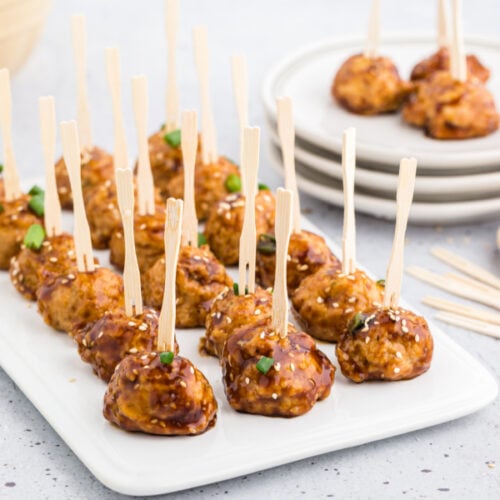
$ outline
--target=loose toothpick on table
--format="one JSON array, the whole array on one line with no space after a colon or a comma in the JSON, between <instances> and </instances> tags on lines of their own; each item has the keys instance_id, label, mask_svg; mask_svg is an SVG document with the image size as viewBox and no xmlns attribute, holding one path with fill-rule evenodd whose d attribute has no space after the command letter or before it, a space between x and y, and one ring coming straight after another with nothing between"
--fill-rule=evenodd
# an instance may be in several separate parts
<instances>
[{"instance_id":1,"label":"loose toothpick on table","mask_svg":"<svg viewBox=\"0 0 500 500\"><path fill-rule=\"evenodd\" d=\"M45 169L45 183L44 210L44 223L47 236L52 237L62 234L62 224L61 207L58 194L55 174L54 161L56 138L56 124L54 98L51 96L39 97L39 107L41 131L41 138Z\"/></svg>"},{"instance_id":2,"label":"loose toothpick on table","mask_svg":"<svg viewBox=\"0 0 500 500\"><path fill-rule=\"evenodd\" d=\"M368 32L364 54L365 57L370 58L375 58L378 56L378 52L380 33L380 0L373 0L370 15L368 28Z\"/></svg>"},{"instance_id":3,"label":"loose toothpick on table","mask_svg":"<svg viewBox=\"0 0 500 500\"><path fill-rule=\"evenodd\" d=\"M445 312L441 312L435 315L435 318L441 321L486 335L496 338L500 338L500 327L486 323L485 322L472 319L465 318L461 315Z\"/></svg>"},{"instance_id":4,"label":"loose toothpick on table","mask_svg":"<svg viewBox=\"0 0 500 500\"><path fill-rule=\"evenodd\" d=\"M356 240L355 225L354 193L355 173L355 129L352 126L343 132L342 156L344 206L343 237L342 243L343 253L343 258L342 265L344 274L350 274L354 272L356 268L356 253L355 238Z\"/></svg>"},{"instance_id":5,"label":"loose toothpick on table","mask_svg":"<svg viewBox=\"0 0 500 500\"><path fill-rule=\"evenodd\" d=\"M139 315L143 313L143 304L141 290L141 280L135 246L134 227L134 198L133 175L131 169L128 168L124 169L116 169L116 178L118 201L119 208L122 220L125 248L125 257L123 277L124 283L125 312L128 316Z\"/></svg>"},{"instance_id":6,"label":"loose toothpick on table","mask_svg":"<svg viewBox=\"0 0 500 500\"><path fill-rule=\"evenodd\" d=\"M401 289L403 266L403 260L405 237L409 213L412 201L415 183L417 163L416 158L403 158L400 163L399 176L397 192L397 211L393 246L386 277L385 288L384 306L390 308L398 308Z\"/></svg>"},{"instance_id":7,"label":"loose toothpick on table","mask_svg":"<svg viewBox=\"0 0 500 500\"><path fill-rule=\"evenodd\" d=\"M296 178L295 165L295 133L294 129L292 99L289 97L281 97L277 99L277 110L278 132L281 144L285 176L285 187L292 192L292 228L293 232L298 232L301 230L300 209L300 201Z\"/></svg>"},{"instance_id":8,"label":"loose toothpick on table","mask_svg":"<svg viewBox=\"0 0 500 500\"><path fill-rule=\"evenodd\" d=\"M467 67L465 50L463 41L462 18L462 9L461 0L452 0L452 28L453 26L452 35L453 33L452 39L450 59L450 68L452 76L455 80L464 82L467 78Z\"/></svg>"},{"instance_id":9,"label":"loose toothpick on table","mask_svg":"<svg viewBox=\"0 0 500 500\"><path fill-rule=\"evenodd\" d=\"M8 69L2 68L0 71L0 125L2 137L4 156L4 183L5 197L6 201L12 201L18 198L22 195L13 147L12 136L12 111L11 113L12 104L10 82L10 74Z\"/></svg>"},{"instance_id":10,"label":"loose toothpick on table","mask_svg":"<svg viewBox=\"0 0 500 500\"><path fill-rule=\"evenodd\" d=\"M282 188L278 188L277 193L275 233L276 241L276 262L274 288L273 292L272 319L273 329L283 338L287 336L288 330L288 304L287 281L287 262L288 248L292 224L292 216L293 196L291 191Z\"/></svg>"},{"instance_id":11,"label":"loose toothpick on table","mask_svg":"<svg viewBox=\"0 0 500 500\"><path fill-rule=\"evenodd\" d=\"M450 48L450 32L449 17L448 0L437 0L437 40L439 48Z\"/></svg>"},{"instance_id":12,"label":"loose toothpick on table","mask_svg":"<svg viewBox=\"0 0 500 500\"><path fill-rule=\"evenodd\" d=\"M179 101L176 70L177 37L179 21L179 0L165 0L165 25L168 55L167 62L167 76L166 99L166 117L165 126L166 132L170 132L178 128L179 112Z\"/></svg>"},{"instance_id":13,"label":"loose toothpick on table","mask_svg":"<svg viewBox=\"0 0 500 500\"><path fill-rule=\"evenodd\" d=\"M198 137L197 120L196 112L192 110L182 112L181 135L182 139L181 143L184 168L184 206L182 224L182 242L183 246L189 246L198 247L198 222L196 214L195 199L195 167Z\"/></svg>"},{"instance_id":14,"label":"loose toothpick on table","mask_svg":"<svg viewBox=\"0 0 500 500\"><path fill-rule=\"evenodd\" d=\"M159 322L157 345L158 351L166 351L175 352L175 331L176 309L176 274L180 243L181 235L181 226L183 201L172 198L168 198L167 203L165 229L165 286L163 299Z\"/></svg>"},{"instance_id":15,"label":"loose toothpick on table","mask_svg":"<svg viewBox=\"0 0 500 500\"><path fill-rule=\"evenodd\" d=\"M209 82L209 77L207 29L205 25L194 28L193 33L195 63L199 82L201 102L201 118L202 140L202 160L204 164L215 163L218 158L216 140L216 131L211 104Z\"/></svg>"},{"instance_id":16,"label":"loose toothpick on table","mask_svg":"<svg viewBox=\"0 0 500 500\"><path fill-rule=\"evenodd\" d=\"M240 239L239 254L239 293L244 296L247 292L251 294L255 292L256 247L256 230L255 207L255 199L257 187L257 176L259 161L259 152L260 130L258 127L246 127L243 129L242 156L242 172L247 189L247 195L245 203L243 225Z\"/></svg>"},{"instance_id":17,"label":"loose toothpick on table","mask_svg":"<svg viewBox=\"0 0 500 500\"><path fill-rule=\"evenodd\" d=\"M151 214L155 214L154 184L150 161L147 131L148 101L147 78L143 75L133 77L132 82L133 104L138 146L137 192L138 202L138 213L142 215Z\"/></svg>"},{"instance_id":18,"label":"loose toothpick on table","mask_svg":"<svg viewBox=\"0 0 500 500\"><path fill-rule=\"evenodd\" d=\"M81 272L93 272L95 268L89 227L85 211L81 182L81 159L77 125L73 119L72 121L61 122L61 134L64 160L68 171L73 198L74 212L74 237L78 271Z\"/></svg>"}]
</instances>

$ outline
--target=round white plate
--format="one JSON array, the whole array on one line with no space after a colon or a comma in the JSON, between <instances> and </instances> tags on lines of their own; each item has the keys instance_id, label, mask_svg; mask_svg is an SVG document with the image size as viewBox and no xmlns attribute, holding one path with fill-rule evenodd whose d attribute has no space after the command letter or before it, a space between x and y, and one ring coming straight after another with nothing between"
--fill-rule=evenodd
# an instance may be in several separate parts
<instances>
[{"instance_id":1,"label":"round white plate","mask_svg":"<svg viewBox=\"0 0 500 500\"><path fill-rule=\"evenodd\" d=\"M297 135L311 143L337 153L341 151L341 132L351 125L357 128L357 153L360 160L398 165L402 156L414 156L418 159L421 170L500 169L500 132L496 132L488 137L458 141L440 141L426 137L421 130L406 125L399 114L368 117L352 114L339 107L330 96L330 87L335 73L342 62L351 55L360 52L363 45L363 38L324 41L300 50L287 58L273 68L268 75L263 85L263 98L267 113L274 121L276 117L276 97L284 95L292 97L294 102L294 119ZM403 77L407 77L414 64L436 50L435 37L422 36L395 35L384 38L379 53L391 57L397 65ZM485 65L491 69L493 75L487 85L500 105L500 41L472 38L466 41L467 51L478 55Z\"/></svg>"},{"instance_id":2,"label":"round white plate","mask_svg":"<svg viewBox=\"0 0 500 500\"><path fill-rule=\"evenodd\" d=\"M496 197L500 197L500 172L483 173L471 175L449 176L420 176L417 169L417 176L414 195L414 201L429 201L434 202L475 200ZM393 173L378 171L364 168L358 164L356 168L356 185L369 192L394 199L397 188L398 180L397 170ZM331 156L327 157L320 156L318 149L311 145L311 149L295 144L295 159L301 163L304 168L309 168L327 175L336 180L342 180L342 169L340 157ZM269 124L271 141L279 148L280 142L276 131Z\"/></svg>"},{"instance_id":3,"label":"round white plate","mask_svg":"<svg viewBox=\"0 0 500 500\"><path fill-rule=\"evenodd\" d=\"M445 203L434 203L414 202L411 207L409 219L411 223L422 225L431 225L454 224L483 220L498 220L500 216L500 197L495 199ZM300 189L306 193L325 202L338 206L343 206L343 197L342 182L316 171L309 169L297 161L296 166L297 182ZM381 198L368 194L357 188L355 196L355 206L357 211L371 215L378 218L394 220L396 212L396 204L395 200ZM274 167L281 173L283 172L282 162L279 150L276 146L271 145L270 152L271 161Z\"/></svg>"}]
</instances>

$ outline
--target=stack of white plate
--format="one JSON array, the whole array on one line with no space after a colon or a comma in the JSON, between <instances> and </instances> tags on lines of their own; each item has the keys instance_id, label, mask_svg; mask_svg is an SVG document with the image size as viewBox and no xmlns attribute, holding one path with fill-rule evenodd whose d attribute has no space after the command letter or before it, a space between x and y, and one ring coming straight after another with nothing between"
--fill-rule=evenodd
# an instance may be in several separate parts
<instances>
[{"instance_id":1,"label":"stack of white plate","mask_svg":"<svg viewBox=\"0 0 500 500\"><path fill-rule=\"evenodd\" d=\"M426 137L421 130L406 125L399 114L368 117L351 114L338 106L331 98L330 89L335 72L346 58L361 51L363 39L346 39L325 41L303 49L287 58L272 69L264 83L263 98L270 129L271 155L274 165L281 170L280 148L276 130L276 97L289 96L293 99L296 136L296 163L299 188L311 195L336 205L343 203L340 157L343 130L351 126L356 127L357 143L356 206L359 211L383 218L392 219L395 215L395 199L399 162L402 156L415 156L418 161L418 175L410 221L421 224L447 224L500 218L500 131L484 138L456 141L440 141ZM436 50L435 39L429 36L410 37L406 35L387 37L382 43L380 54L393 58L403 78L408 76L414 64ZM487 85L494 95L500 110L500 42L475 38L466 41L467 52L476 54L491 71L492 75Z\"/></svg>"}]
</instances>

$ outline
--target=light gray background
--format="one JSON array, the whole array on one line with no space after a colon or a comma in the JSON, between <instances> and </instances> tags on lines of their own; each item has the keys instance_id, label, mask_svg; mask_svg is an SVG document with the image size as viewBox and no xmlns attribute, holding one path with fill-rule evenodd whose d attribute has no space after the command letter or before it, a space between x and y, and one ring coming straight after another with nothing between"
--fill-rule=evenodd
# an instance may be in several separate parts
<instances>
[{"instance_id":1,"label":"light gray background","mask_svg":"<svg viewBox=\"0 0 500 500\"><path fill-rule=\"evenodd\" d=\"M500 499L500 408L497 400L484 410L460 420L391 439L325 455L240 478L171 495L176 498L220 497L241 498L411 498ZM110 106L105 78L103 47L115 43L121 48L125 111L131 155L136 150L131 114L129 77L140 72L148 75L151 100L150 123L151 132L163 121L165 69L165 45L163 33L163 2L159 0L136 1L110 0L56 0L43 36L29 63L13 78L14 139L21 175L26 176L42 173L37 100L40 95L53 94L56 100L58 120L75 117L74 72L71 55L69 20L72 13L84 12L88 18L89 86L95 142L109 149L112 145ZM229 56L236 51L244 52L248 59L252 124L264 125L259 89L265 73L274 62L300 46L328 36L360 33L365 29L368 0L210 0L183 0L179 50L179 74L183 106L198 107L198 97L191 52L191 27L205 22L209 28L212 92L218 130L220 152L238 158L236 118L230 84ZM119 498L91 475L0 368L0 498ZM409 227L406 262L445 272L446 268L430 256L429 248L436 243L452 249L499 274L500 256L494 249L494 233L499 222L446 228ZM357 217L359 261L379 275L385 274L394 225L361 215ZM434 29L435 1L404 2L396 0L383 0L383 29L387 31L430 32ZM465 33L497 36L500 4L493 0L464 0ZM500 342L447 326L448 333L500 378ZM304 196L301 201L310 218L338 241L341 231L342 211ZM417 303L431 289L406 276L403 295L430 316L433 311ZM269 168L266 131L264 126L260 179L277 188L281 181Z\"/></svg>"}]
</instances>

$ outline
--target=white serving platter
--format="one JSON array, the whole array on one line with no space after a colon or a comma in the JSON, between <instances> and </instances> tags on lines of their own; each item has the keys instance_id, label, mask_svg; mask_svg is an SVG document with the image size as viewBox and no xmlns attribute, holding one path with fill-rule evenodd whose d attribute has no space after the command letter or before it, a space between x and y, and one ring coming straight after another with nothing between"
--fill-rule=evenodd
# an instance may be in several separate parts
<instances>
[{"instance_id":1,"label":"white serving platter","mask_svg":"<svg viewBox=\"0 0 500 500\"><path fill-rule=\"evenodd\" d=\"M44 325L36 310L36 305L23 300L10 283L7 272L0 272L0 295L3 306L2 320L0 326L0 364L77 456L104 485L120 493L143 496L172 492L239 476L327 452L378 440L451 420L476 411L491 402L497 394L496 382L483 366L434 325L435 353L431 369L421 377L406 382L355 384L347 381L338 370L331 395L327 400L319 403L306 415L293 419L268 418L237 413L230 408L225 399L218 362L215 358L199 356L197 348L202 329L177 331L182 354L190 358L206 375L213 386L219 405L217 426L205 434L194 437L158 437L124 432L108 423L102 416L102 401L106 387L79 358L74 344L66 334L56 332ZM333 359L334 345L319 343L326 354ZM319 231L304 220L305 228ZM100 252L101 262L106 263L106 254Z\"/></svg>"},{"instance_id":2,"label":"white serving platter","mask_svg":"<svg viewBox=\"0 0 500 500\"><path fill-rule=\"evenodd\" d=\"M263 100L268 116L275 121L276 117L276 97L284 95L292 97L294 102L294 119L297 136L315 145L340 154L342 131L351 125L357 128L357 157L363 161L397 165L401 157L410 155L419 158L420 170L437 171L450 170L455 171L500 170L500 131L484 138L456 141L440 141L426 137L421 130L406 125L399 114L394 114L366 117L349 113L334 102L330 94L330 89L335 73L343 61L353 54L361 52L364 42L362 37L325 40L301 49L287 57L271 69L263 85ZM411 35L383 36L379 53L393 59L403 78L407 78L414 64L436 50L435 36ZM478 55L482 62L491 69L492 75L487 85L500 105L500 41L475 37L466 39L466 48L468 52Z\"/></svg>"}]
</instances>

